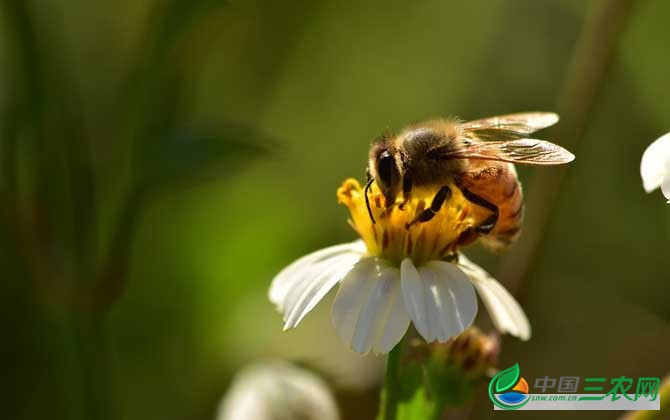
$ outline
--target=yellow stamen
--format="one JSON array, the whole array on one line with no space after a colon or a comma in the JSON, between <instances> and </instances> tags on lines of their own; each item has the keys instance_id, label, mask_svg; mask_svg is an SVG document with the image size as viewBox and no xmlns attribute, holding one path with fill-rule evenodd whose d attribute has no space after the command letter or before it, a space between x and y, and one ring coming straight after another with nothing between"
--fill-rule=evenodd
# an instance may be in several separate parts
<instances>
[{"instance_id":1,"label":"yellow stamen","mask_svg":"<svg viewBox=\"0 0 670 420\"><path fill-rule=\"evenodd\" d=\"M349 222L366 244L369 253L399 264L406 257L410 257L414 263L418 265L429 260L438 260L448 258L453 255L458 247L464 244L463 235L467 235L488 216L487 211L471 205L454 185L448 185L452 191L452 195L429 222L412 223L423 210L429 207L435 194L439 188L414 188L410 199L400 206L404 199L400 193L395 203L387 208L384 197L376 183L372 184L368 196L372 213L376 223L371 221L366 205L364 189L356 179L346 179L337 192L338 201L348 206L351 216Z\"/></svg>"}]
</instances>

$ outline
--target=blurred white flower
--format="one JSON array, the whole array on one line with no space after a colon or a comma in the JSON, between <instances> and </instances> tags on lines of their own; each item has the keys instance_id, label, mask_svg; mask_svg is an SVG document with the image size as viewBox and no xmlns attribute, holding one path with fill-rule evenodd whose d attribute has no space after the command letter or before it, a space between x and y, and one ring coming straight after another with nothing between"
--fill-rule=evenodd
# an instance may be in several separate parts
<instances>
[{"instance_id":1,"label":"blurred white flower","mask_svg":"<svg viewBox=\"0 0 670 420\"><path fill-rule=\"evenodd\" d=\"M216 419L223 420L338 420L339 416L336 404L332 394L325 382L308 370L297 367L287 362L279 361L273 361L255 364L247 367L236 375L228 391L221 402Z\"/></svg>"},{"instance_id":2,"label":"blurred white flower","mask_svg":"<svg viewBox=\"0 0 670 420\"><path fill-rule=\"evenodd\" d=\"M651 192L660 187L663 194L670 204L670 132L650 144L643 154L640 167L640 171L643 182L643 186L647 193Z\"/></svg>"},{"instance_id":3,"label":"blurred white flower","mask_svg":"<svg viewBox=\"0 0 670 420\"><path fill-rule=\"evenodd\" d=\"M340 338L358 353L387 353L403 338L411 320L426 342L444 342L462 332L473 322L478 310L475 288L485 305L496 327L502 332L511 334L525 340L531 337L530 325L521 307L506 289L486 272L456 251L461 234L476 223L463 205L459 205L456 196L451 199L456 204L444 208L430 222L408 227L408 222L414 219L423 198L417 194L402 207L373 207L376 224L369 217L363 190L356 180L347 180L337 193L340 200L348 206L352 217L351 224L363 239L350 243L329 247L300 258L280 272L274 279L269 291L269 298L284 315L284 329L294 328L336 284L340 285L332 309L332 322ZM374 203L379 193L373 189L370 195Z\"/></svg>"}]
</instances>

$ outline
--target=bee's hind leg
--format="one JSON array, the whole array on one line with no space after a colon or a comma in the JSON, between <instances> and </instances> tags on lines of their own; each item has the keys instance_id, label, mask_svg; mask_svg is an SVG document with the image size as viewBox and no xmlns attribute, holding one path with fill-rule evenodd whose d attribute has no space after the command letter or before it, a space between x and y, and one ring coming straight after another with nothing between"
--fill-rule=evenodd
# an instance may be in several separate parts
<instances>
[{"instance_id":1,"label":"bee's hind leg","mask_svg":"<svg viewBox=\"0 0 670 420\"><path fill-rule=\"evenodd\" d=\"M475 204L483 207L491 211L492 215L485 219L480 225L475 228L478 233L486 234L492 231L496 226L499 216L499 207L480 196L474 193L465 187L460 185L459 188L466 199Z\"/></svg>"},{"instance_id":2,"label":"bee's hind leg","mask_svg":"<svg viewBox=\"0 0 670 420\"><path fill-rule=\"evenodd\" d=\"M416 216L416 218L410 223L406 225L406 229L407 228L416 223L422 223L431 220L440 209L446 200L452 197L452 190L447 186L443 186L435 195L431 203L430 207L424 210Z\"/></svg>"}]
</instances>

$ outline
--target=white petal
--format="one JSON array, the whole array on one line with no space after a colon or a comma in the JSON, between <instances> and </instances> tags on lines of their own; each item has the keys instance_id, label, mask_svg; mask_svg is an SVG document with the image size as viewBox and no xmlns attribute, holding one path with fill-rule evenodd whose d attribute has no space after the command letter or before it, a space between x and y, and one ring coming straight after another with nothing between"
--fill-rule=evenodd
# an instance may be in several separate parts
<instances>
[{"instance_id":1,"label":"white petal","mask_svg":"<svg viewBox=\"0 0 670 420\"><path fill-rule=\"evenodd\" d=\"M488 311L490 317L497 329L502 333L508 333L523 340L528 340L531 336L531 329L530 324L525 314L519 304L507 290L487 272L469 260L463 254L459 254L459 266L467 273L478 292Z\"/></svg>"},{"instance_id":2,"label":"white petal","mask_svg":"<svg viewBox=\"0 0 670 420\"><path fill-rule=\"evenodd\" d=\"M276 275L271 284L269 291L269 298L271 302L278 306L278 309L282 309L285 298L294 285L304 279L304 274L314 265L339 255L348 254L353 254L362 255L366 252L364 243L360 239L354 242L328 247L302 257L283 269L280 273Z\"/></svg>"},{"instance_id":3,"label":"white petal","mask_svg":"<svg viewBox=\"0 0 670 420\"><path fill-rule=\"evenodd\" d=\"M314 266L305 277L302 283L296 284L287 296L284 307L285 319L284 329L294 328L323 298L351 269L355 263L360 260L361 256L357 254L348 253L333 257ZM313 272L314 277L310 277Z\"/></svg>"},{"instance_id":4,"label":"white petal","mask_svg":"<svg viewBox=\"0 0 670 420\"><path fill-rule=\"evenodd\" d=\"M670 177L670 173L667 166L670 159L670 132L655 141L647 148L643 154L641 161L640 171L643 182L644 189L648 192L658 189L666 178Z\"/></svg>"},{"instance_id":5,"label":"white petal","mask_svg":"<svg viewBox=\"0 0 670 420\"><path fill-rule=\"evenodd\" d=\"M473 288L466 274L461 271L456 265L441 261L432 261L417 271L410 259L405 259L401 265L401 284L404 302L408 312L418 331L428 342L436 341L445 341L461 332L473 322L477 312L477 299Z\"/></svg>"},{"instance_id":6,"label":"white petal","mask_svg":"<svg viewBox=\"0 0 670 420\"><path fill-rule=\"evenodd\" d=\"M401 285L405 307L417 330L425 338L428 334L428 325L424 289L422 281L417 269L409 258L405 258L401 264Z\"/></svg>"},{"instance_id":7,"label":"white petal","mask_svg":"<svg viewBox=\"0 0 670 420\"><path fill-rule=\"evenodd\" d=\"M665 177L662 182L661 187L662 192L666 199L668 199L668 203L670 203L670 156L669 156L667 161L667 165L666 173Z\"/></svg>"},{"instance_id":8,"label":"white petal","mask_svg":"<svg viewBox=\"0 0 670 420\"><path fill-rule=\"evenodd\" d=\"M398 269L390 266L380 259L372 257L363 259L357 263L342 281L334 302L332 310L332 318L334 326L341 339L345 342L355 351L361 353L366 353L371 349L378 353L385 353L390 351L400 340L404 335L409 325L409 318L405 310L400 291L400 275Z\"/></svg>"},{"instance_id":9,"label":"white petal","mask_svg":"<svg viewBox=\"0 0 670 420\"><path fill-rule=\"evenodd\" d=\"M342 281L338 290L332 309L332 321L341 339L347 343L351 342L359 313L374 283L373 278L378 275L378 260L373 257L363 259L357 263Z\"/></svg>"}]
</instances>

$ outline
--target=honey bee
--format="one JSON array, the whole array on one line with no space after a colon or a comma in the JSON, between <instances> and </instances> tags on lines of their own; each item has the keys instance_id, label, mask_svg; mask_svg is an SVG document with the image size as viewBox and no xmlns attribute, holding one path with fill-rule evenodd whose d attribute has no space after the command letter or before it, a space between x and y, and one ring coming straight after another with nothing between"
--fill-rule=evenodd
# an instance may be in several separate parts
<instances>
[{"instance_id":1,"label":"honey bee","mask_svg":"<svg viewBox=\"0 0 670 420\"><path fill-rule=\"evenodd\" d=\"M384 136L371 145L367 170L366 200L371 185L375 181L384 196L387 208L396 205L402 206L411 196L413 187L432 187L437 191L430 205L416 216L413 222L407 225L408 230L413 223L422 223L431 220L452 194L452 187L458 188L466 200L489 211L490 215L477 226L461 235L459 245L467 244L481 236L485 245L493 249L498 250L512 243L519 235L524 213L523 195L514 164L543 165L565 164L574 160L574 155L562 147L546 141L528 138L532 133L555 124L559 118L557 114L544 112L528 112L492 117L466 122L454 120L433 120L409 126L396 136ZM403 202L396 203L396 199L402 191ZM375 223L368 201L368 210L373 223Z\"/></svg>"}]
</instances>

